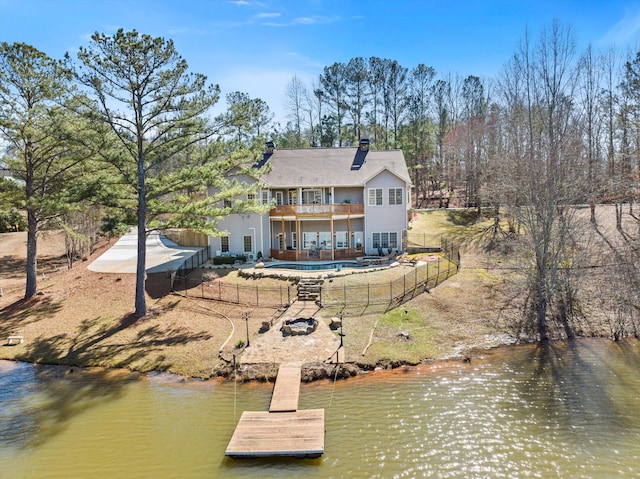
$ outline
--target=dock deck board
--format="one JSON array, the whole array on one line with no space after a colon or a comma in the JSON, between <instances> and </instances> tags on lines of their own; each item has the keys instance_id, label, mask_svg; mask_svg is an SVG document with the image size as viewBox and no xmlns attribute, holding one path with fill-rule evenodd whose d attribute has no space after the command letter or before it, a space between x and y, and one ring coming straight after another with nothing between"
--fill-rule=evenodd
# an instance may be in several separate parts
<instances>
[{"instance_id":1,"label":"dock deck board","mask_svg":"<svg viewBox=\"0 0 640 479\"><path fill-rule=\"evenodd\" d=\"M279 368L275 384L269 409L269 412L293 412L298 410L298 405L300 388L301 374L301 367L298 365L287 365L283 364Z\"/></svg>"},{"instance_id":2,"label":"dock deck board","mask_svg":"<svg viewBox=\"0 0 640 479\"><path fill-rule=\"evenodd\" d=\"M303 457L318 457L324 453L324 409L311 409L292 412L273 413L261 411L245 411L242 415L240 420L224 454L232 458L249 457L284 456Z\"/></svg>"},{"instance_id":3,"label":"dock deck board","mask_svg":"<svg viewBox=\"0 0 640 479\"><path fill-rule=\"evenodd\" d=\"M279 368L269 411L247 411L243 413L224 454L232 458L282 456L297 457L320 457L324 452L324 409L298 410L298 403L300 390L301 364L282 364Z\"/></svg>"}]
</instances>

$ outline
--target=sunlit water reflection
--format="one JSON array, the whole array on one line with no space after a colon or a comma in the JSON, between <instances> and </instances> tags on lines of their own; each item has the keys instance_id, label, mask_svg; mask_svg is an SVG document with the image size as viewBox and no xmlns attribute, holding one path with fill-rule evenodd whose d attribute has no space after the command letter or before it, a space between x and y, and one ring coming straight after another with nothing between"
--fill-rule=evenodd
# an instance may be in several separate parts
<instances>
[{"instance_id":1,"label":"sunlit water reflection","mask_svg":"<svg viewBox=\"0 0 640 479\"><path fill-rule=\"evenodd\" d=\"M300 408L326 408L325 454L319 459L230 460L223 454L242 410L267 410L273 385L183 381L162 375L140 376L114 371L69 372L69 368L39 368L24 364L0 363L0 478L143 478L290 477L411 478L416 477L469 478L502 477L640 477L640 345L636 342L613 343L600 340L587 340L548 347L526 346L491 351L467 364L451 362L389 372L377 372L334 383L327 381L301 385Z\"/></svg>"}]
</instances>

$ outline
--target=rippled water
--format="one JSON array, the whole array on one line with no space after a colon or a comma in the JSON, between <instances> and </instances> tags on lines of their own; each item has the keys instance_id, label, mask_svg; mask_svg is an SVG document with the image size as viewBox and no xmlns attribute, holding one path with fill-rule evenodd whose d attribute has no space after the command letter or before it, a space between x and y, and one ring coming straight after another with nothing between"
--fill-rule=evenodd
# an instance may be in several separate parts
<instances>
[{"instance_id":1,"label":"rippled water","mask_svg":"<svg viewBox=\"0 0 640 479\"><path fill-rule=\"evenodd\" d=\"M24 364L0 363L0 478L139 478L294 477L377 478L450 477L461 478L510 477L640 477L640 345L636 342L613 343L596 339L543 347L527 346L492 351L468 364L442 363L399 371L372 373L337 383L325 381L302 385L300 408L326 408L325 455L315 460L278 459L230 460L223 454L242 410L267 410L273 385L181 381L165 376L137 376L119 372L39 368Z\"/></svg>"}]
</instances>

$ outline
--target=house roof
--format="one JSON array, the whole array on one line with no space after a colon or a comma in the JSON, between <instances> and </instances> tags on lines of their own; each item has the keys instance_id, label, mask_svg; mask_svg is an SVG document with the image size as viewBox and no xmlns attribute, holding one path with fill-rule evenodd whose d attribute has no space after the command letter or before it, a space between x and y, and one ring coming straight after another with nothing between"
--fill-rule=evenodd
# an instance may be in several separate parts
<instances>
[{"instance_id":1,"label":"house roof","mask_svg":"<svg viewBox=\"0 0 640 479\"><path fill-rule=\"evenodd\" d=\"M369 180L385 169L394 174L407 183L411 182L402 150L389 150L379 151L371 150L364 152L356 147L351 148L314 148L292 149L275 149L273 153L266 153L259 165L270 164L272 171L260 178L272 188L326 186L363 186Z\"/></svg>"}]
</instances>

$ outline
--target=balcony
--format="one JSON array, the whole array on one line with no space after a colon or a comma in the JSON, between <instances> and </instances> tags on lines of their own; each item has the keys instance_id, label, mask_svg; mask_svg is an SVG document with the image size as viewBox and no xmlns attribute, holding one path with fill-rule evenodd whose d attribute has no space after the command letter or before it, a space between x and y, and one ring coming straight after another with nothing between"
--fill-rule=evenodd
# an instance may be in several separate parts
<instances>
[{"instance_id":1,"label":"balcony","mask_svg":"<svg viewBox=\"0 0 640 479\"><path fill-rule=\"evenodd\" d=\"M269 217L296 218L314 217L317 218L322 217L327 218L334 217L351 217L364 215L364 204L312 204L290 205L279 205L270 210Z\"/></svg>"}]
</instances>

